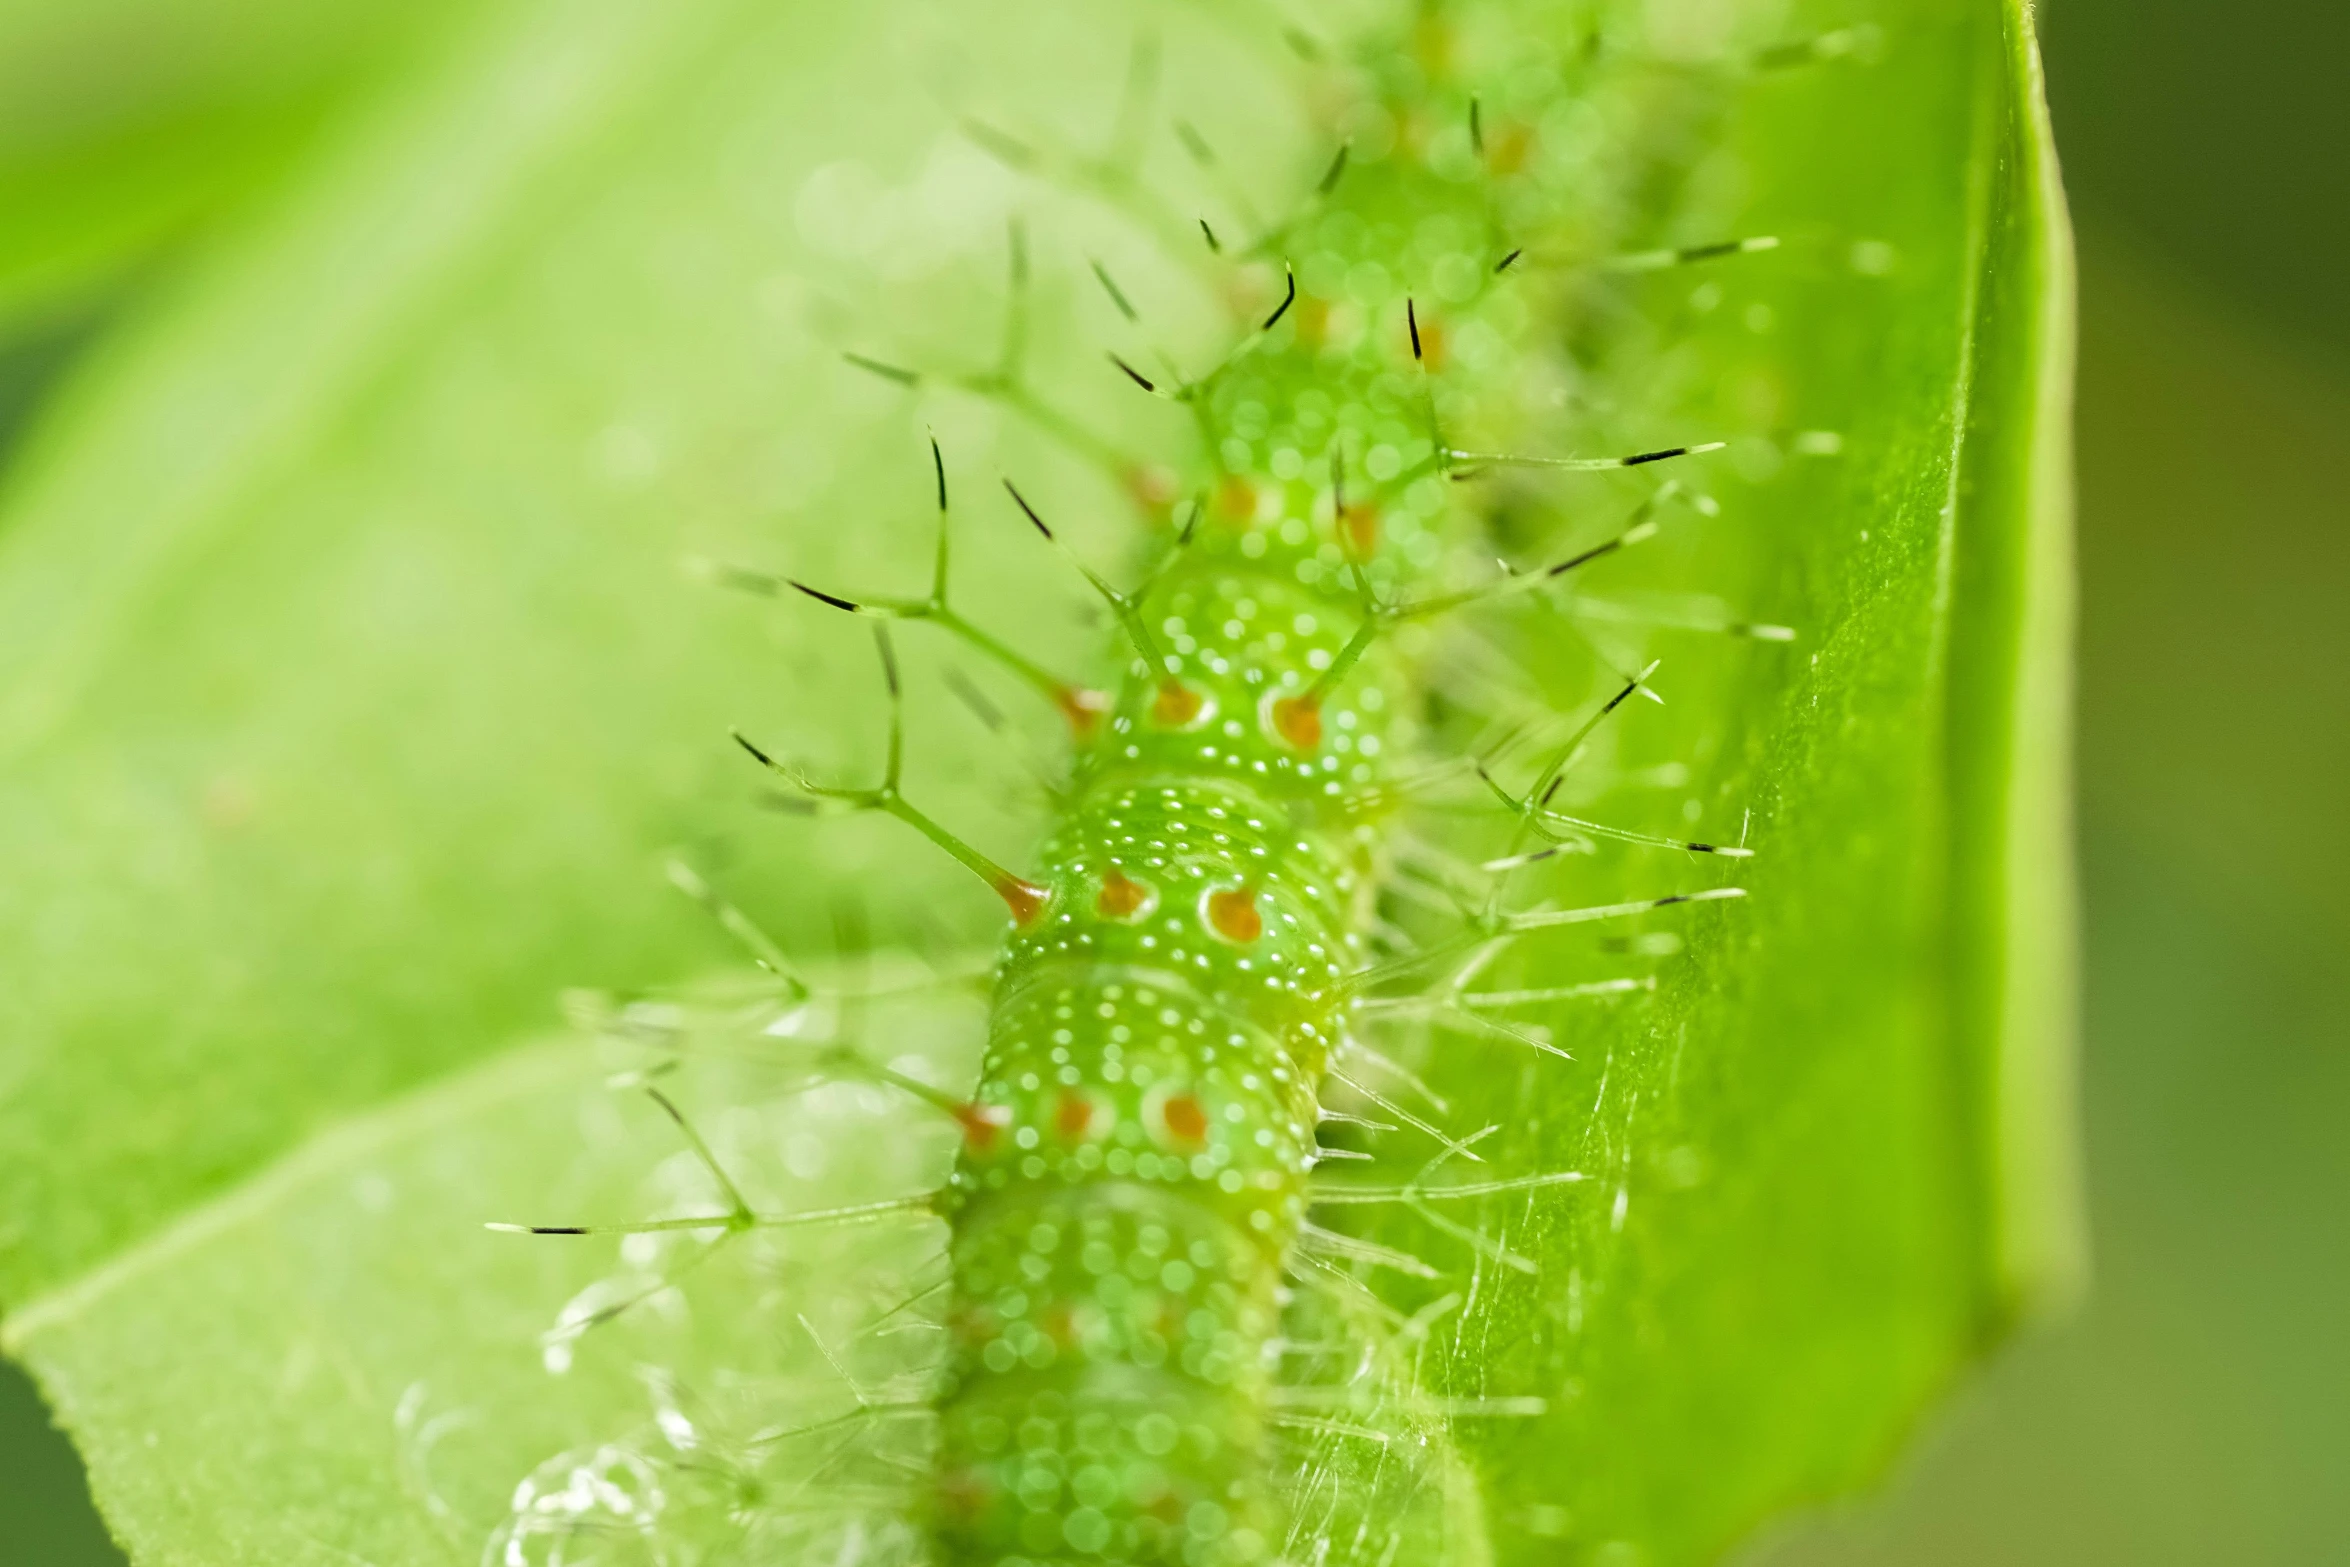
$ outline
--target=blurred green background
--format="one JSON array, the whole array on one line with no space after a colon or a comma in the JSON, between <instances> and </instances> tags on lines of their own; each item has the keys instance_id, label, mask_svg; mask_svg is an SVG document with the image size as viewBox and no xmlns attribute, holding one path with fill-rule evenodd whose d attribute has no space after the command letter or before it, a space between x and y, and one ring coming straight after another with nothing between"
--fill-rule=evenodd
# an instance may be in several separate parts
<instances>
[{"instance_id":1,"label":"blurred green background","mask_svg":"<svg viewBox=\"0 0 2350 1567\"><path fill-rule=\"evenodd\" d=\"M2350 463L2350 294L2339 283L2350 217L2350 118L2339 107L2350 7L2324 0L2048 0L2043 17L2059 142L2082 238L2080 816L2088 904L2086 1109L2097 1279L2084 1309L2007 1349L1893 1460L1882 1494L1774 1529L1747 1567L1854 1567L1877 1563L2302 1563L2350 1559L2350 1254L2337 1210L2350 1185L2350 1009L2338 978L2350 923L2350 822L2337 783L2350 764ZM178 27L57 28L0 17L0 451L103 337L109 315L293 162L336 111L427 37L434 4L355 11L261 0L233 41L198 7L92 1L93 10L179 17ZM119 1560L91 1513L78 1466L19 1373L0 1366L0 1561L70 1566ZM70 193L95 179L140 182L153 198L122 207L112 236L74 229ZM89 243L137 260L96 275L74 251Z\"/></svg>"}]
</instances>

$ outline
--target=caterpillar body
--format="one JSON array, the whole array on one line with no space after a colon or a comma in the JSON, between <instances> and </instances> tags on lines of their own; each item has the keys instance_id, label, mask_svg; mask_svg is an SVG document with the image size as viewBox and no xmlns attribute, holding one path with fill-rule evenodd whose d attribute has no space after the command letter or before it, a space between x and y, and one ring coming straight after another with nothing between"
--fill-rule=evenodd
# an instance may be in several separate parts
<instances>
[{"instance_id":1,"label":"caterpillar body","mask_svg":"<svg viewBox=\"0 0 2350 1567\"><path fill-rule=\"evenodd\" d=\"M751 944L773 981L718 1008L638 1003L607 1021L665 1047L713 1035L802 1051L809 1075L924 1107L955 1148L940 1190L801 1216L809 1226L911 1222L935 1249L874 1320L939 1330L879 1373L834 1366L858 1391L853 1409L720 1442L689 1406L712 1393L662 1375L659 1437L561 1457L524 1483L490 1550L497 1562L785 1560L981 1564L1479 1563L1490 1532L1450 1427L1525 1411L1506 1399L1447 1397L1418 1367L1429 1323L1466 1307L1429 1261L1349 1232L1349 1204L1405 1204L1477 1267L1532 1271L1478 1207L1582 1179L1567 1168L1498 1170L1414 1093L1413 1052L1491 1049L1522 1065L1565 1053L1548 1035L1457 1004L1473 973L1533 933L1742 894L1679 869L1651 896L1583 906L1528 873L1598 839L1737 858L1745 849L1624 831L1565 814L1561 784L1647 675L1602 661L1589 700L1562 702L1465 677L1457 626L1525 610L1707 499L1686 479L1706 432L1670 430L1603 457L1577 446L1564 325L1594 262L1638 269L1767 247L1752 239L1626 257L1614 248L1642 168L1607 169L1561 109L1617 66L1610 42L1652 26L1637 0L1469 0L1395 7L1315 66L1326 153L1287 217L1239 231L1200 218L1196 246L1246 315L1213 369L1108 354L1117 395L1172 400L1191 424L1185 447L1148 467L1110 463L1155 529L1138 587L1092 579L1118 625L1100 684L1059 680L946 605L948 503L977 490L950 441L933 441L941 565L928 600L861 600L841 585L734 576L873 620L892 696L889 769L878 788L837 788L742 742L816 810L882 810L921 830L988 881L1013 921L991 975L977 1082L953 1083L861 1043L891 1026L886 1008L819 995L738 915L686 878ZM937 622L1049 697L1077 744L1034 870L1014 874L971 847L901 792L895 620ZM630 1275L567 1308L555 1341L676 1294L703 1256L766 1223L729 1175L734 1153L681 1115L702 1195L629 1236ZM723 1472L721 1548L679 1522L683 1476ZM1014 475L989 498L1060 547L1055 504ZM1625 484L1570 510L1553 481L1606 470ZM856 349L845 372L918 385L925 371ZM1379 1016L1417 1022L1410 1047L1382 1054L1367 1037ZM1122 319L1138 314L1112 272L1091 268ZM1411 815L1434 797L1460 809L1423 833ZM1204 137L1182 120L1172 134L1212 168ZM1531 563L1492 571L1495 538ZM1011 380L961 388L1016 403Z\"/></svg>"}]
</instances>

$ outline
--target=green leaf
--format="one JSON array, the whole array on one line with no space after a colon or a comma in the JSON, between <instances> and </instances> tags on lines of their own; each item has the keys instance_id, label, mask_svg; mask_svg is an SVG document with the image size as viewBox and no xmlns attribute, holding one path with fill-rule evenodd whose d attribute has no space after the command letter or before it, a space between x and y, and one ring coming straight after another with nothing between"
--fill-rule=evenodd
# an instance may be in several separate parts
<instances>
[{"instance_id":1,"label":"green leaf","mask_svg":"<svg viewBox=\"0 0 2350 1567\"><path fill-rule=\"evenodd\" d=\"M1695 334L1730 419L1741 381L1771 366L1791 423L1838 432L1840 454L1723 496L1759 541L1747 586L1714 558L1706 575L1757 616L1799 628L1786 660L1759 660L1693 700L1665 673L1679 716L1641 720L1642 760L1729 752L1724 812L1710 800L1698 836L1744 837L1760 851L1737 871L1751 897L1695 926L1690 961L1666 973L1660 1007L1603 1024L1564 1009L1547 1019L1580 1059L1542 1079L1541 1165L1587 1174L1569 1197L1521 1207L1508 1242L1542 1264L1536 1278L1493 1269L1477 1337L1452 1346L1446 1376L1458 1395L1549 1393L1545 1418L1472 1436L1495 1505L1524 1529L1510 1557L1544 1561L1564 1543L1603 1561L1705 1561L1793 1499L1824 1499L1874 1479L1923 1408L2028 1308L2056 1308L2078 1291L2084 1256L2070 1141L2074 963L2069 805L2071 256L2027 12L2015 7L1911 7L1870 71L1751 93L1727 131L1753 181L1741 227L1786 233L1811 223L1872 248L1854 256L1881 286L1802 275L1740 290ZM1524 1125L1528 1082L1459 1072L1434 1079L1464 1126ZM1767 305L1779 351L1759 354L1734 305ZM1407 1249L1437 1244L1406 1215L1373 1233ZM1591 901L1658 890L1629 879L1592 884ZM1497 988L1582 977L1495 971Z\"/></svg>"},{"instance_id":2,"label":"green leaf","mask_svg":"<svg viewBox=\"0 0 2350 1567\"><path fill-rule=\"evenodd\" d=\"M457 6L433 3L338 12L276 0L74 0L69 5L34 0L0 9L0 99L11 111L0 119L0 336L42 313L78 307L202 219L270 183L345 104L396 63L427 48Z\"/></svg>"},{"instance_id":3,"label":"green leaf","mask_svg":"<svg viewBox=\"0 0 2350 1567\"><path fill-rule=\"evenodd\" d=\"M872 673L813 607L719 603L675 569L688 552L884 585L918 570L928 473L900 391L840 366L840 349L972 357L993 309L969 284L1001 251L1002 177L962 154L932 80L950 58L981 97L1098 128L1125 28L993 6L984 29L876 10L562 1L495 16L473 49L307 173L297 193L128 333L17 475L0 532L0 943L20 960L0 1010L0 1286L9 1334L89 1456L99 1503L141 1563L470 1560L520 1475L644 1417L644 1393L606 1356L547 1377L534 1336L599 1260L477 1224L623 1213L674 1134L598 1090L577 1047L538 1046L561 988L673 980L722 954L656 878L661 850L683 844L798 951L823 951L842 896L928 947L986 927L985 896L885 832L760 818L724 730L740 722L849 773L871 760ZM2071 1267L2063 1089L2069 932L2063 820L2065 248L2026 22L2013 5L1884 0L1880 53L1754 78L1722 122L1731 230L1806 236L1690 310L1687 275L1653 285L1698 355L1696 414L1781 436L1723 499L1746 533L1705 566L1724 599L1800 632L1789 647L1682 654L1665 719L1637 731L1658 764L1718 746L1732 791L1699 807L1725 837L1750 803L1758 855L1738 917L1702 920L1653 1009L1571 1016L1582 1076L1531 1119L1544 1161L1588 1175L1511 1224L1540 1281L1485 1272L1479 1330L1431 1369L1459 1395L1537 1393L1549 1412L1470 1437L1505 1557L1698 1561L1772 1509L1861 1479L1956 1367ZM885 1189L928 1153L858 1124L794 1130L825 1170L797 1202ZM1192 18L1172 29L1228 65L1212 89L1271 171L1297 161L1258 59ZM1063 647L1086 637L1013 547L972 550L968 602ZM882 1228L825 1242L790 1284L819 1319L838 1279L905 1268L914 1239ZM917 715L916 744L938 780L1001 770L1000 756L944 712ZM1516 1075L1453 1074L1462 1116L1530 1120ZM1045 460L977 414L941 431L955 448ZM966 789L957 809L1014 850L1013 821Z\"/></svg>"}]
</instances>

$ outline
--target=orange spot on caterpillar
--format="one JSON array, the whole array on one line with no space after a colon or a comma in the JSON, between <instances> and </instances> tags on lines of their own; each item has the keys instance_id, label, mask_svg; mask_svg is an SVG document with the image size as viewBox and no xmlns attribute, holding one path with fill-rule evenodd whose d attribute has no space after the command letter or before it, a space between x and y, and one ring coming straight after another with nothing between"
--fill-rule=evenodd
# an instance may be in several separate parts
<instances>
[{"instance_id":1,"label":"orange spot on caterpillar","mask_svg":"<svg viewBox=\"0 0 2350 1567\"><path fill-rule=\"evenodd\" d=\"M1189 1093L1179 1093L1168 1097L1161 1106L1160 1119L1169 1137L1176 1142L1195 1145L1204 1141L1208 1128L1207 1113L1197 1098Z\"/></svg>"},{"instance_id":2,"label":"orange spot on caterpillar","mask_svg":"<svg viewBox=\"0 0 2350 1567\"><path fill-rule=\"evenodd\" d=\"M1059 1095L1054 1114L1054 1129L1064 1139L1074 1141L1084 1138L1092 1126L1096 1113L1096 1108L1089 1098L1081 1092L1066 1089Z\"/></svg>"},{"instance_id":3,"label":"orange spot on caterpillar","mask_svg":"<svg viewBox=\"0 0 2350 1567\"><path fill-rule=\"evenodd\" d=\"M1216 488L1213 508L1216 516L1224 521L1245 524L1253 520L1257 511L1258 497L1255 485L1245 475L1227 474L1219 480Z\"/></svg>"},{"instance_id":4,"label":"orange spot on caterpillar","mask_svg":"<svg viewBox=\"0 0 2350 1567\"><path fill-rule=\"evenodd\" d=\"M1079 741L1091 740L1099 730L1102 721L1111 709L1112 699L1108 693L1092 688L1064 686L1054 692L1054 703Z\"/></svg>"},{"instance_id":5,"label":"orange spot on caterpillar","mask_svg":"<svg viewBox=\"0 0 2350 1567\"><path fill-rule=\"evenodd\" d=\"M1276 738L1295 749L1306 752L1317 751L1322 743L1323 732L1318 695L1310 692L1297 696L1275 697L1267 708L1269 724Z\"/></svg>"},{"instance_id":6,"label":"orange spot on caterpillar","mask_svg":"<svg viewBox=\"0 0 2350 1567\"><path fill-rule=\"evenodd\" d=\"M983 1152L992 1147L1003 1129L1009 1126L1013 1114L1008 1106L972 1102L956 1106L952 1112L962 1129L966 1147L975 1152Z\"/></svg>"},{"instance_id":7,"label":"orange spot on caterpillar","mask_svg":"<svg viewBox=\"0 0 2350 1567\"><path fill-rule=\"evenodd\" d=\"M1240 945L1251 944L1263 935L1263 919L1256 906L1256 894L1253 888L1241 887L1211 891L1203 901L1203 912L1210 929L1224 940Z\"/></svg>"},{"instance_id":8,"label":"orange spot on caterpillar","mask_svg":"<svg viewBox=\"0 0 2350 1567\"><path fill-rule=\"evenodd\" d=\"M1179 728L1192 723L1200 716L1206 705L1205 697L1177 680L1169 679L1161 683L1154 699L1152 714L1154 721L1164 727Z\"/></svg>"},{"instance_id":9,"label":"orange spot on caterpillar","mask_svg":"<svg viewBox=\"0 0 2350 1567\"><path fill-rule=\"evenodd\" d=\"M991 885L1007 906L1017 927L1025 928L1035 923L1050 902L1050 890L1006 873L993 879Z\"/></svg>"},{"instance_id":10,"label":"orange spot on caterpillar","mask_svg":"<svg viewBox=\"0 0 2350 1567\"><path fill-rule=\"evenodd\" d=\"M1096 911L1102 918L1122 921L1134 918L1146 912L1155 901L1155 895L1147 885L1128 877L1114 866L1106 874L1096 900Z\"/></svg>"},{"instance_id":11,"label":"orange spot on caterpillar","mask_svg":"<svg viewBox=\"0 0 2350 1567\"><path fill-rule=\"evenodd\" d=\"M1367 503L1354 503L1341 507L1337 520L1342 543L1351 558L1358 561L1367 561L1376 554L1379 540L1379 517L1376 508Z\"/></svg>"}]
</instances>

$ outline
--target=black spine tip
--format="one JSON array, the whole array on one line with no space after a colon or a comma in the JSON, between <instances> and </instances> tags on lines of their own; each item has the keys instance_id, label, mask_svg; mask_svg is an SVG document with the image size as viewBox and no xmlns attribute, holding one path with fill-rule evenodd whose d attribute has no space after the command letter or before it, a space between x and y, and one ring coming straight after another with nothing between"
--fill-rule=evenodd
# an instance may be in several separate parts
<instances>
[{"instance_id":1,"label":"black spine tip","mask_svg":"<svg viewBox=\"0 0 2350 1567\"><path fill-rule=\"evenodd\" d=\"M1262 330L1268 331L1281 319L1295 301L1297 292L1293 268L1285 265L1286 289L1284 297L1280 304L1265 321Z\"/></svg>"},{"instance_id":2,"label":"black spine tip","mask_svg":"<svg viewBox=\"0 0 2350 1567\"><path fill-rule=\"evenodd\" d=\"M1206 219L1203 217L1199 219L1199 226L1206 242L1212 254L1220 255L1222 251L1220 243Z\"/></svg>"},{"instance_id":3,"label":"black spine tip","mask_svg":"<svg viewBox=\"0 0 2350 1567\"><path fill-rule=\"evenodd\" d=\"M1121 357L1113 352L1107 356L1126 376L1147 392L1155 392L1156 388L1154 383L1143 375Z\"/></svg>"},{"instance_id":4,"label":"black spine tip","mask_svg":"<svg viewBox=\"0 0 2350 1567\"><path fill-rule=\"evenodd\" d=\"M1422 344L1416 318L1416 303L1407 296L1407 319L1414 360L1422 361Z\"/></svg>"},{"instance_id":5,"label":"black spine tip","mask_svg":"<svg viewBox=\"0 0 2350 1567\"><path fill-rule=\"evenodd\" d=\"M1522 248L1512 250L1499 261L1494 270L1496 275L1506 272L1523 254Z\"/></svg>"},{"instance_id":6,"label":"black spine tip","mask_svg":"<svg viewBox=\"0 0 2350 1567\"><path fill-rule=\"evenodd\" d=\"M930 447L933 457L938 509L943 513L948 509L948 498L947 483L943 465L943 459L937 439L933 436L930 440Z\"/></svg>"},{"instance_id":7,"label":"black spine tip","mask_svg":"<svg viewBox=\"0 0 2350 1567\"><path fill-rule=\"evenodd\" d=\"M1549 568L1547 576L1557 577L1605 556L1623 547L1624 540L1619 536L1566 559Z\"/></svg>"},{"instance_id":8,"label":"black spine tip","mask_svg":"<svg viewBox=\"0 0 2350 1567\"><path fill-rule=\"evenodd\" d=\"M860 613L863 607L856 602L824 591L793 579L786 579L792 587L805 595L832 607L851 613Z\"/></svg>"},{"instance_id":9,"label":"black spine tip","mask_svg":"<svg viewBox=\"0 0 2350 1567\"><path fill-rule=\"evenodd\" d=\"M1632 455L1622 459L1621 466L1628 467L1637 466L1678 457L1689 453L1689 447L1680 446Z\"/></svg>"},{"instance_id":10,"label":"black spine tip","mask_svg":"<svg viewBox=\"0 0 2350 1567\"><path fill-rule=\"evenodd\" d=\"M1677 259L1684 263L1693 263L1739 253L1744 247L1743 241L1734 240L1686 247L1677 253Z\"/></svg>"},{"instance_id":11,"label":"black spine tip","mask_svg":"<svg viewBox=\"0 0 2350 1567\"><path fill-rule=\"evenodd\" d=\"M1012 482L1008 478L1003 481L1004 487L1021 511L1040 533L1049 541L1055 537L1051 530Z\"/></svg>"},{"instance_id":12,"label":"black spine tip","mask_svg":"<svg viewBox=\"0 0 2350 1567\"><path fill-rule=\"evenodd\" d=\"M577 1226L532 1226L529 1233L534 1235L555 1236L583 1236L589 1233L586 1228Z\"/></svg>"},{"instance_id":13,"label":"black spine tip","mask_svg":"<svg viewBox=\"0 0 2350 1567\"><path fill-rule=\"evenodd\" d=\"M739 731L732 731L732 737L738 745L755 760L764 766L773 769L776 765L770 756L758 747Z\"/></svg>"}]
</instances>

